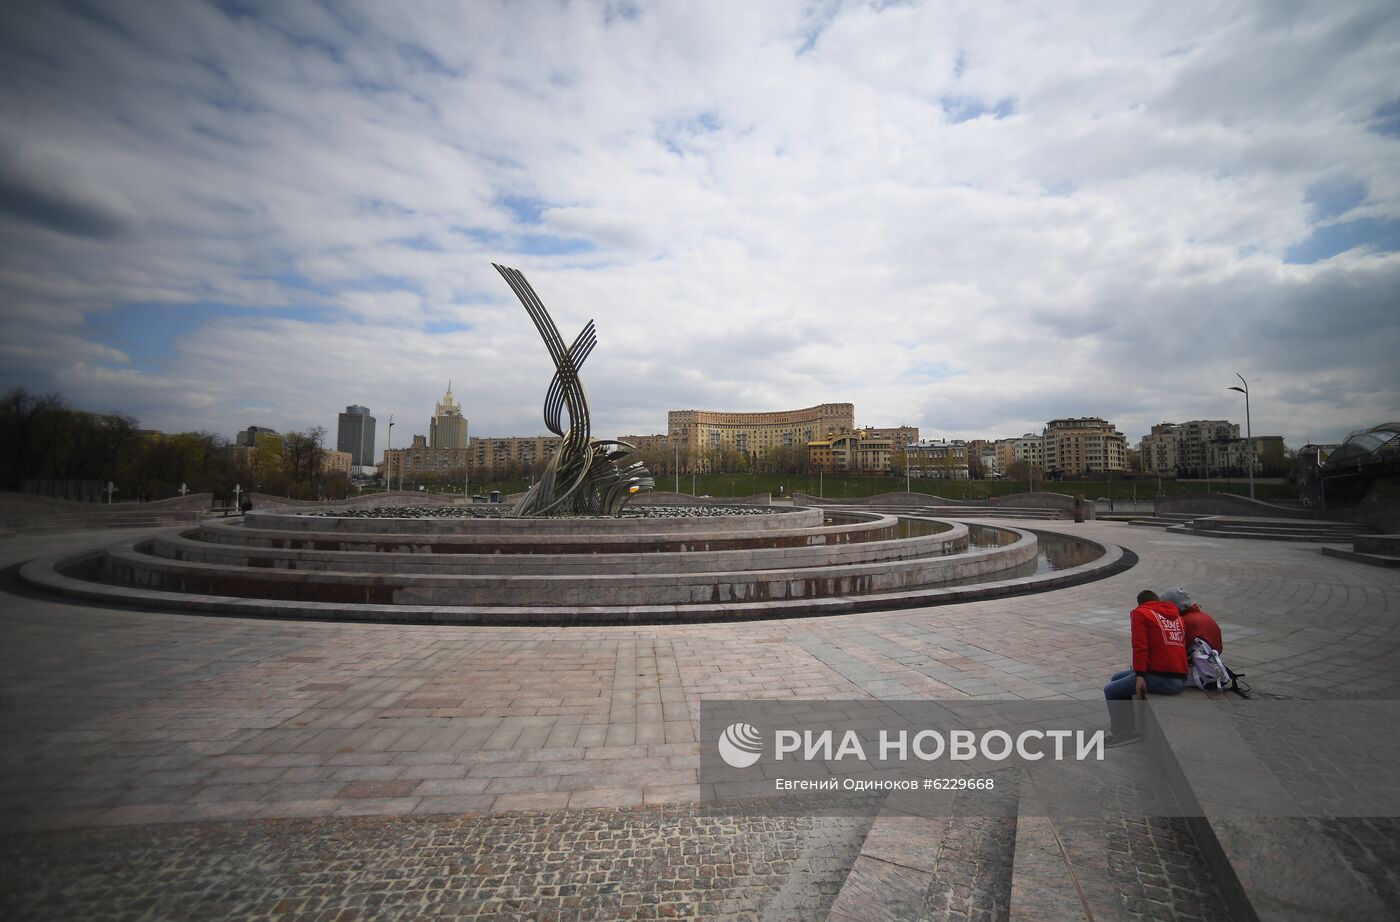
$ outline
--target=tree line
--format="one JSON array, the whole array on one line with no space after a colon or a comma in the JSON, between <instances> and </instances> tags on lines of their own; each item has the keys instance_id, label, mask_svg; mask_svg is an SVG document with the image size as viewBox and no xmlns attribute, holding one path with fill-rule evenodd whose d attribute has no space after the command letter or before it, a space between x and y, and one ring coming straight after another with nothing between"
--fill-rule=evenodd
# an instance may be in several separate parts
<instances>
[{"instance_id":1,"label":"tree line","mask_svg":"<svg viewBox=\"0 0 1400 922\"><path fill-rule=\"evenodd\" d=\"M0 490L54 493L75 485L87 485L84 494L113 485L115 501L147 501L179 495L182 485L188 493L209 492L222 501L232 498L234 487L303 499L344 496L349 488L343 473L322 471L325 433L321 427L280 435L263 435L252 453L211 432L199 431L168 434L139 429L135 418L121 413L96 413L73 408L58 394L37 395L17 387L0 398Z\"/></svg>"}]
</instances>

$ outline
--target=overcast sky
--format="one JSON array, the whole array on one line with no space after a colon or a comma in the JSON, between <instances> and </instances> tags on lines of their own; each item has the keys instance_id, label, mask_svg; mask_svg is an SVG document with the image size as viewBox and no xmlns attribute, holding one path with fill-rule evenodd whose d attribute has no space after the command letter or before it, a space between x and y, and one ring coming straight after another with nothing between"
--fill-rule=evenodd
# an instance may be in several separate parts
<instances>
[{"instance_id":1,"label":"overcast sky","mask_svg":"<svg viewBox=\"0 0 1400 922\"><path fill-rule=\"evenodd\" d=\"M918 425L925 437L1004 437L1039 430L1055 416L1105 416L1135 443L1156 421L1245 417L1235 372L1249 379L1255 434L1282 434L1292 448L1400 417L1400 6L1395 3L752 3L20 3L0 4L0 387L60 392L82 409L123 411L160 430L327 427L349 403L370 406L383 449L390 412L398 445L421 432L450 378L475 435L542 434L540 408L553 368L534 328L491 262L522 269L569 340L592 317L600 343L583 370L598 437L665 431L667 409L771 410L850 400L862 425Z\"/></svg>"}]
</instances>

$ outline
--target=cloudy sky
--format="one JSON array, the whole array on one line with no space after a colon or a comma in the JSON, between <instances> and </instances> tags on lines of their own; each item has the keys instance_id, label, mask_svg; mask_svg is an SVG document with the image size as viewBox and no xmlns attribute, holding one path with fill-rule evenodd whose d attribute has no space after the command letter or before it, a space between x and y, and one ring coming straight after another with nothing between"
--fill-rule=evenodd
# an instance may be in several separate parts
<instances>
[{"instance_id":1,"label":"cloudy sky","mask_svg":"<svg viewBox=\"0 0 1400 922\"><path fill-rule=\"evenodd\" d=\"M1283 434L1292 448L1400 417L1400 8L1393 2L985 3L398 3L8 2L0 6L0 387L60 392L83 409L125 411L163 430L333 427L345 404L364 403L402 439L421 432L449 377L477 435L535 434L552 367L539 337L491 262L523 270L568 338L593 317L600 342L584 370L598 436L665 431L667 409L766 410L850 400L862 425L917 424L927 437L1001 437L1039 430L1054 416L1106 416L1135 443L1155 421L1245 417L1235 372L1249 379L1256 434Z\"/></svg>"}]
</instances>

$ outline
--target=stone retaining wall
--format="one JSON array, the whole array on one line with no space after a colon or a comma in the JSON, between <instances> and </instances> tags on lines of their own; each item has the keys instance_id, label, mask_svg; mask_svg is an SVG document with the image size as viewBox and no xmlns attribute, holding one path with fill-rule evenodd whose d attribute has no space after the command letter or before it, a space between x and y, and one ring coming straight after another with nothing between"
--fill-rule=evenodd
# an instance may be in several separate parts
<instances>
[{"instance_id":1,"label":"stone retaining wall","mask_svg":"<svg viewBox=\"0 0 1400 922\"><path fill-rule=\"evenodd\" d=\"M1035 560L1038 540L1027 532L1011 545L947 557L924 557L902 561L831 566L817 570L800 568L737 572L634 574L443 576L411 574L381 574L251 569L172 561L149 556L139 549L147 542L131 542L109 548L100 565L102 579L123 586L199 595L335 603L408 605L497 605L517 607L688 605L792 600L905 591L952 580L986 575Z\"/></svg>"},{"instance_id":2,"label":"stone retaining wall","mask_svg":"<svg viewBox=\"0 0 1400 922\"><path fill-rule=\"evenodd\" d=\"M460 518L343 518L297 514L287 510L259 511L256 507L245 516L245 523L251 528L350 534L367 533L411 534L531 534L535 535L708 533L725 531L750 532L820 526L825 515L821 510L792 507L772 507L772 513L735 516L656 518Z\"/></svg>"},{"instance_id":3,"label":"stone retaining wall","mask_svg":"<svg viewBox=\"0 0 1400 922\"><path fill-rule=\"evenodd\" d=\"M921 557L945 555L967 549L967 526L958 526L946 532L910 539L827 543L697 550L647 552L633 548L616 553L491 553L488 547L477 553L433 553L432 546L388 552L379 549L354 551L219 544L175 535L157 537L146 546L151 554L164 559L226 566L306 571L499 576L695 573L825 567L861 563L894 562Z\"/></svg>"},{"instance_id":4,"label":"stone retaining wall","mask_svg":"<svg viewBox=\"0 0 1400 922\"><path fill-rule=\"evenodd\" d=\"M615 530L605 533L584 530L560 533L513 527L506 531L489 527L492 520L474 520L482 527L433 532L390 532L401 521L413 522L418 520L357 520L366 523L379 523L380 531L294 531L215 521L202 523L198 530L185 534L211 544L296 550L438 554L490 553L497 554L586 554L629 551L635 553L712 551L760 547L807 547L889 540L898 537L898 522L893 516L850 514L832 516L842 521L824 525L821 510L801 510L805 516L788 515L777 529L734 529L641 531ZM337 520L312 518L312 529L316 522Z\"/></svg>"},{"instance_id":5,"label":"stone retaining wall","mask_svg":"<svg viewBox=\"0 0 1400 922\"><path fill-rule=\"evenodd\" d=\"M1310 510L1281 506L1233 494L1214 493L1210 494L1185 494L1162 497L1155 500L1155 514L1168 514L1250 516L1276 518L1310 518L1317 517Z\"/></svg>"},{"instance_id":6,"label":"stone retaining wall","mask_svg":"<svg viewBox=\"0 0 1400 922\"><path fill-rule=\"evenodd\" d=\"M951 507L966 508L970 514L976 514L977 510L995 510L1001 508L1045 509L1054 511L1069 519L1074 517L1076 502L1074 496L1060 493L1038 491L1012 494L973 501L950 499L923 493L897 492L857 498L822 498L799 492L793 494L793 503L800 505L836 505L933 507ZM1083 506L1085 517L1092 520L1095 516L1092 498L1086 496Z\"/></svg>"},{"instance_id":7,"label":"stone retaining wall","mask_svg":"<svg viewBox=\"0 0 1400 922\"><path fill-rule=\"evenodd\" d=\"M197 493L146 502L119 501L111 504L77 502L44 496L5 491L0 491L0 516L53 513L77 513L85 515L119 515L136 511L200 511L212 508L212 493Z\"/></svg>"}]
</instances>

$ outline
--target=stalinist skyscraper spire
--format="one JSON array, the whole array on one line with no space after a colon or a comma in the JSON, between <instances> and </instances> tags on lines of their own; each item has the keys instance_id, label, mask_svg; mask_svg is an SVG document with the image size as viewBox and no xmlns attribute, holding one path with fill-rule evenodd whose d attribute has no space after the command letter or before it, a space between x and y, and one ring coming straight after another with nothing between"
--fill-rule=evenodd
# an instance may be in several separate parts
<instances>
[{"instance_id":1,"label":"stalinist skyscraper spire","mask_svg":"<svg viewBox=\"0 0 1400 922\"><path fill-rule=\"evenodd\" d=\"M429 424L430 439L429 444L431 448L464 449L468 447L468 422L453 397L450 378L447 390L442 400L437 403L434 415Z\"/></svg>"}]
</instances>

